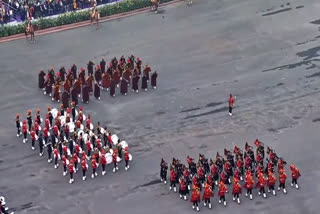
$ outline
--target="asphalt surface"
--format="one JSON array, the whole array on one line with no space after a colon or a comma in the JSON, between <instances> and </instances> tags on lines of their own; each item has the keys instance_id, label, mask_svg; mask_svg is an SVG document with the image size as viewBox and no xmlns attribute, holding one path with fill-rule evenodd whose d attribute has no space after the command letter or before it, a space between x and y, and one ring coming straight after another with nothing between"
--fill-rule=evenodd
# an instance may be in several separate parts
<instances>
[{"instance_id":1,"label":"asphalt surface","mask_svg":"<svg viewBox=\"0 0 320 214\"><path fill-rule=\"evenodd\" d=\"M257 196L251 201L242 196L242 205L232 203L230 195L226 196L229 203L226 208L219 205L215 196L212 211L200 207L202 213L268 213L313 214L319 211L319 159L320 94L319 47L320 2L313 0L241 0L196 0L191 8L183 3L161 9L160 14L147 13L102 24L99 30L91 26L38 37L35 45L23 40L0 44L0 88L1 92L0 107L0 195L6 195L8 205L18 213L48 214L111 213L191 213L191 203L183 201L166 187L158 182L160 158L164 157L169 162L173 156L184 160L188 154L196 158L200 152L209 157L222 152L224 147L231 149L236 145L243 147L247 140L252 145L255 138L274 148L287 162L295 164L301 170L300 191L288 186L288 194L264 199ZM102 56L109 60L113 56L128 55L132 52L159 72L159 89L146 92L111 98L106 92L99 101L93 100L87 105L82 105L85 112L91 114L93 123L99 121L128 142L134 158L129 171L125 172L122 165L119 173L112 174L110 167L106 176L83 182L78 174L73 185L68 185L68 178L62 176L62 168L56 169L28 145L22 144L22 138L17 139L14 119L17 112L24 116L28 108L34 111L39 106L44 114L47 105L58 107L37 89L37 75L40 69L56 68L76 63L80 69L89 60L99 61ZM229 92L237 96L233 117L227 116L227 101Z\"/></svg>"}]
</instances>

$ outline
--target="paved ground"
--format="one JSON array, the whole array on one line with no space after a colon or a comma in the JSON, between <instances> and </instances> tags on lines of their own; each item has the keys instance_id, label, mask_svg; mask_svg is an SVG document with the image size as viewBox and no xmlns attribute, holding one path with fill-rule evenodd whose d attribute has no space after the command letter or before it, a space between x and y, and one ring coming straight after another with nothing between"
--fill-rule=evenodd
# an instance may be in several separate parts
<instances>
[{"instance_id":1,"label":"paved ground","mask_svg":"<svg viewBox=\"0 0 320 214\"><path fill-rule=\"evenodd\" d=\"M245 199L240 206L230 203L226 209L218 205L216 198L212 212L202 208L203 213L228 213L236 211L240 213L318 213L319 185L319 147L320 108L319 35L318 24L320 4L315 0L241 0L196 0L192 7L181 4L164 8L159 15L148 13L102 24L97 32L94 27L87 27L39 37L36 45L21 40L0 45L1 89L0 109L1 114L0 131L0 194L6 194L9 206L15 208L17 213L68 213L182 213L191 212L191 204L180 200L176 194L169 192L168 187L158 183L160 157L171 159L173 155L184 160L187 154L195 156L200 152L210 156L226 147L231 149L235 144L243 146L246 140L252 143L256 137L273 147L290 163L296 164L302 171L301 190L288 189L288 194L266 199L256 198L253 202ZM40 106L43 112L48 104L55 105L37 89L37 75L39 70L54 66L69 65L73 62L82 67L89 59L97 61L102 55L109 59L113 56L133 52L159 72L159 89L137 95L119 96L114 99L105 94L100 101L93 101L83 108L92 115L92 119L107 125L130 143L134 161L129 172L122 170L117 174L111 174L84 182L77 176L74 185L69 185L67 178L62 177L62 169L55 169L31 150L30 145L24 145L15 136L14 116L16 112L25 113L28 108L35 109ZM226 108L229 91L237 96L235 113L232 118L227 116Z\"/></svg>"}]
</instances>

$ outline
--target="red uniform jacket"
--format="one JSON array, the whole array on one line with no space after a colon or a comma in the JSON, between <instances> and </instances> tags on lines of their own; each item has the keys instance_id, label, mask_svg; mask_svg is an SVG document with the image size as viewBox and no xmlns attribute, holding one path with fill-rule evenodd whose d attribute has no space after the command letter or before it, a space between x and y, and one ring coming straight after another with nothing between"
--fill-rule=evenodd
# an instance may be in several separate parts
<instances>
[{"instance_id":1,"label":"red uniform jacket","mask_svg":"<svg viewBox=\"0 0 320 214\"><path fill-rule=\"evenodd\" d=\"M238 179L239 179L239 171L237 167L234 171L234 177Z\"/></svg>"},{"instance_id":2,"label":"red uniform jacket","mask_svg":"<svg viewBox=\"0 0 320 214\"><path fill-rule=\"evenodd\" d=\"M241 185L238 183L234 183L233 186L232 194L234 195L235 194L240 194L241 192Z\"/></svg>"},{"instance_id":3,"label":"red uniform jacket","mask_svg":"<svg viewBox=\"0 0 320 214\"><path fill-rule=\"evenodd\" d=\"M24 124L22 126L22 131L24 134L27 133L27 126L28 125Z\"/></svg>"},{"instance_id":4,"label":"red uniform jacket","mask_svg":"<svg viewBox=\"0 0 320 214\"><path fill-rule=\"evenodd\" d=\"M117 154L114 152L112 155L113 163L117 163Z\"/></svg>"},{"instance_id":5,"label":"red uniform jacket","mask_svg":"<svg viewBox=\"0 0 320 214\"><path fill-rule=\"evenodd\" d=\"M91 164L92 169L96 169L97 166L96 161L95 159L92 159Z\"/></svg>"},{"instance_id":6,"label":"red uniform jacket","mask_svg":"<svg viewBox=\"0 0 320 214\"><path fill-rule=\"evenodd\" d=\"M213 194L213 190L212 192L211 188L208 187L204 189L204 191L203 195L202 200L209 199L210 199L211 196L212 198Z\"/></svg>"},{"instance_id":7,"label":"red uniform jacket","mask_svg":"<svg viewBox=\"0 0 320 214\"><path fill-rule=\"evenodd\" d=\"M40 131L39 130L39 124L37 123L35 123L34 127L36 132Z\"/></svg>"},{"instance_id":8,"label":"red uniform jacket","mask_svg":"<svg viewBox=\"0 0 320 214\"><path fill-rule=\"evenodd\" d=\"M58 136L58 127L55 125L53 128L53 132L55 136Z\"/></svg>"},{"instance_id":9,"label":"red uniform jacket","mask_svg":"<svg viewBox=\"0 0 320 214\"><path fill-rule=\"evenodd\" d=\"M239 168L243 167L243 161L240 159L238 159L236 163L236 167Z\"/></svg>"},{"instance_id":10,"label":"red uniform jacket","mask_svg":"<svg viewBox=\"0 0 320 214\"><path fill-rule=\"evenodd\" d=\"M32 142L34 139L35 141L35 132L33 131L32 130L30 134Z\"/></svg>"},{"instance_id":11,"label":"red uniform jacket","mask_svg":"<svg viewBox=\"0 0 320 214\"><path fill-rule=\"evenodd\" d=\"M244 188L248 189L252 189L254 184L254 179L253 181L252 177L251 177L247 179L246 178Z\"/></svg>"},{"instance_id":12,"label":"red uniform jacket","mask_svg":"<svg viewBox=\"0 0 320 214\"><path fill-rule=\"evenodd\" d=\"M175 181L176 177L175 179L175 172L176 171L172 170L170 172L170 181Z\"/></svg>"},{"instance_id":13,"label":"red uniform jacket","mask_svg":"<svg viewBox=\"0 0 320 214\"><path fill-rule=\"evenodd\" d=\"M104 154L102 154L100 160L100 164L102 165L106 165L106 159Z\"/></svg>"},{"instance_id":14,"label":"red uniform jacket","mask_svg":"<svg viewBox=\"0 0 320 214\"><path fill-rule=\"evenodd\" d=\"M80 151L80 148L78 144L76 144L75 147L75 151L78 155Z\"/></svg>"},{"instance_id":15,"label":"red uniform jacket","mask_svg":"<svg viewBox=\"0 0 320 214\"><path fill-rule=\"evenodd\" d=\"M187 169L186 168L183 172L183 176L186 178L189 177L189 173Z\"/></svg>"},{"instance_id":16,"label":"red uniform jacket","mask_svg":"<svg viewBox=\"0 0 320 214\"><path fill-rule=\"evenodd\" d=\"M267 185L270 186L275 185L276 179L275 175L273 174L269 176L268 177Z\"/></svg>"},{"instance_id":17,"label":"red uniform jacket","mask_svg":"<svg viewBox=\"0 0 320 214\"><path fill-rule=\"evenodd\" d=\"M264 176L260 176L258 180L258 185L260 188L264 187L266 183L266 178L265 180Z\"/></svg>"},{"instance_id":18,"label":"red uniform jacket","mask_svg":"<svg viewBox=\"0 0 320 214\"><path fill-rule=\"evenodd\" d=\"M218 196L220 197L224 196L227 189L225 185L223 184L219 184L218 191Z\"/></svg>"},{"instance_id":19,"label":"red uniform jacket","mask_svg":"<svg viewBox=\"0 0 320 214\"><path fill-rule=\"evenodd\" d=\"M78 163L78 157L77 153L74 153L73 155L73 159L74 163Z\"/></svg>"},{"instance_id":20,"label":"red uniform jacket","mask_svg":"<svg viewBox=\"0 0 320 214\"><path fill-rule=\"evenodd\" d=\"M192 191L191 202L196 202L200 200L200 192L198 191Z\"/></svg>"},{"instance_id":21,"label":"red uniform jacket","mask_svg":"<svg viewBox=\"0 0 320 214\"><path fill-rule=\"evenodd\" d=\"M66 166L66 156L64 155L63 154L62 159L63 166Z\"/></svg>"},{"instance_id":22,"label":"red uniform jacket","mask_svg":"<svg viewBox=\"0 0 320 214\"><path fill-rule=\"evenodd\" d=\"M83 159L81 161L81 167L83 171L87 170L86 161L87 160Z\"/></svg>"},{"instance_id":23,"label":"red uniform jacket","mask_svg":"<svg viewBox=\"0 0 320 214\"><path fill-rule=\"evenodd\" d=\"M184 180L180 180L179 183L179 187L181 191L183 191L187 188L186 187Z\"/></svg>"},{"instance_id":24,"label":"red uniform jacket","mask_svg":"<svg viewBox=\"0 0 320 214\"><path fill-rule=\"evenodd\" d=\"M129 161L129 155L128 151L125 151L124 153L124 157L125 161Z\"/></svg>"},{"instance_id":25,"label":"red uniform jacket","mask_svg":"<svg viewBox=\"0 0 320 214\"><path fill-rule=\"evenodd\" d=\"M89 117L86 121L86 125L87 129L90 129L90 121Z\"/></svg>"},{"instance_id":26,"label":"red uniform jacket","mask_svg":"<svg viewBox=\"0 0 320 214\"><path fill-rule=\"evenodd\" d=\"M66 133L69 133L69 127L66 125L64 129L65 134Z\"/></svg>"},{"instance_id":27,"label":"red uniform jacket","mask_svg":"<svg viewBox=\"0 0 320 214\"><path fill-rule=\"evenodd\" d=\"M284 184L286 180L287 176L286 173L283 172L283 173L279 175L279 183Z\"/></svg>"},{"instance_id":28,"label":"red uniform jacket","mask_svg":"<svg viewBox=\"0 0 320 214\"><path fill-rule=\"evenodd\" d=\"M65 155L69 154L68 153L67 148L67 146L63 145L63 148L62 148Z\"/></svg>"},{"instance_id":29,"label":"red uniform jacket","mask_svg":"<svg viewBox=\"0 0 320 214\"><path fill-rule=\"evenodd\" d=\"M81 125L81 122L78 120L77 119L76 124L77 129L80 129Z\"/></svg>"},{"instance_id":30,"label":"red uniform jacket","mask_svg":"<svg viewBox=\"0 0 320 214\"><path fill-rule=\"evenodd\" d=\"M48 130L49 128L49 123L50 125L49 120L50 119L45 119L45 126Z\"/></svg>"},{"instance_id":31,"label":"red uniform jacket","mask_svg":"<svg viewBox=\"0 0 320 214\"><path fill-rule=\"evenodd\" d=\"M46 127L43 128L43 133L44 137L48 137L48 131Z\"/></svg>"},{"instance_id":32,"label":"red uniform jacket","mask_svg":"<svg viewBox=\"0 0 320 214\"><path fill-rule=\"evenodd\" d=\"M217 170L215 165L213 164L211 167L211 174L214 175L217 173Z\"/></svg>"},{"instance_id":33,"label":"red uniform jacket","mask_svg":"<svg viewBox=\"0 0 320 214\"><path fill-rule=\"evenodd\" d=\"M293 179L298 179L300 177L300 173L298 169L296 168L295 168L291 170L292 178Z\"/></svg>"},{"instance_id":34,"label":"red uniform jacket","mask_svg":"<svg viewBox=\"0 0 320 214\"><path fill-rule=\"evenodd\" d=\"M57 157L58 159L58 151L56 147L53 152L55 160Z\"/></svg>"},{"instance_id":35,"label":"red uniform jacket","mask_svg":"<svg viewBox=\"0 0 320 214\"><path fill-rule=\"evenodd\" d=\"M90 141L87 141L86 143L87 151L91 150L91 145Z\"/></svg>"},{"instance_id":36,"label":"red uniform jacket","mask_svg":"<svg viewBox=\"0 0 320 214\"><path fill-rule=\"evenodd\" d=\"M229 107L232 107L234 102L234 99L231 97L229 97L229 102L228 100L229 104Z\"/></svg>"},{"instance_id":37,"label":"red uniform jacket","mask_svg":"<svg viewBox=\"0 0 320 214\"><path fill-rule=\"evenodd\" d=\"M73 173L74 173L74 168L72 163L69 163L68 169L70 174Z\"/></svg>"},{"instance_id":38,"label":"red uniform jacket","mask_svg":"<svg viewBox=\"0 0 320 214\"><path fill-rule=\"evenodd\" d=\"M199 167L197 173L199 178L203 178L204 177L204 173L202 167Z\"/></svg>"}]
</instances>

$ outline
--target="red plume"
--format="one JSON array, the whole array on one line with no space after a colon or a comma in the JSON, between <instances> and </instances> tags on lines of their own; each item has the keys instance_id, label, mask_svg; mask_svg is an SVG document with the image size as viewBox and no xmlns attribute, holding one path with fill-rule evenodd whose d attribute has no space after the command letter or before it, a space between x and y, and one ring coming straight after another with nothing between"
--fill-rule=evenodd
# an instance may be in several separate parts
<instances>
[{"instance_id":1,"label":"red plume","mask_svg":"<svg viewBox=\"0 0 320 214\"><path fill-rule=\"evenodd\" d=\"M233 152L234 154L238 153L239 149L235 144L235 146Z\"/></svg>"}]
</instances>

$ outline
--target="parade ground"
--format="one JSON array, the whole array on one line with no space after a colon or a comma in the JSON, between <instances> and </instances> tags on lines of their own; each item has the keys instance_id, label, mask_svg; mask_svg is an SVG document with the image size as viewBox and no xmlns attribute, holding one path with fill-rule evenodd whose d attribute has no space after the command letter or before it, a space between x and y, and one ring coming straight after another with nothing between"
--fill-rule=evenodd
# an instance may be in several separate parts
<instances>
[{"instance_id":1,"label":"parade ground","mask_svg":"<svg viewBox=\"0 0 320 214\"><path fill-rule=\"evenodd\" d=\"M279 191L277 197L270 194L265 200L254 191L254 200L250 200L241 194L241 205L234 203L231 194L226 194L228 206L219 205L215 189L212 211L200 205L200 213L256 213L315 214L319 212L320 148L319 140L320 120L320 1L313 0L194 0L194 4L188 7L185 2L160 8L158 14L149 12L100 24L100 29L90 26L36 37L36 45L23 39L0 44L0 116L0 195L5 195L8 206L16 213L27 214L94 214L99 213L126 214L147 214L192 213L192 203L184 201L159 180L161 157L170 163L173 156L184 162L187 155L197 159L200 152L214 159L217 152L223 155L223 148L232 150L235 145L243 149L246 141L252 146L256 138L272 148L290 164L295 164L303 175L299 180L300 190L290 187L291 175L287 165L287 195ZM39 157L38 150L32 151L30 143L22 144L22 137L16 138L15 115L20 112L21 120L25 119L27 110L31 109L34 116L36 108L40 108L43 116L48 105L57 109L59 104L50 100L38 87L38 72L43 69L46 73L52 65L56 72L62 65L68 70L74 62L80 71L90 60L97 64L103 57L108 61L115 56L119 59L121 55L128 56L132 53L158 72L158 89L137 94L130 91L126 97L117 93L113 99L107 91L102 91L101 100L91 99L89 104L79 103L86 114L90 113L93 124L99 122L128 142L133 159L129 172L124 170L124 163L120 163L120 170L114 174L110 165L106 175L102 177L100 168L98 178L81 181L81 172L76 174L74 183L70 185L67 177L62 177L62 165L57 169L47 162L46 157ZM228 113L228 97L231 92L235 97L234 114L230 117Z\"/></svg>"}]
</instances>

